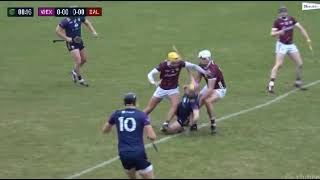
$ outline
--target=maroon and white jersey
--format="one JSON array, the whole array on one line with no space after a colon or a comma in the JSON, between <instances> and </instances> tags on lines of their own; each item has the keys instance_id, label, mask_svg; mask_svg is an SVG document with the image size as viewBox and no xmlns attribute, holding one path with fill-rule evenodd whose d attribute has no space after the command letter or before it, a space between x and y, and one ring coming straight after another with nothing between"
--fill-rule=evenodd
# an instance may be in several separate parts
<instances>
[{"instance_id":1,"label":"maroon and white jersey","mask_svg":"<svg viewBox=\"0 0 320 180\"><path fill-rule=\"evenodd\" d=\"M214 89L225 89L226 87L226 85L224 79L223 74L221 70L218 65L212 62L210 62L209 66L203 67L203 64L201 67L209 73L206 77L204 74L200 74L205 78L207 85L208 83L208 79L215 79L216 81L214 87Z\"/></svg>"},{"instance_id":2,"label":"maroon and white jersey","mask_svg":"<svg viewBox=\"0 0 320 180\"><path fill-rule=\"evenodd\" d=\"M293 31L294 27L298 22L295 20L296 19L290 16L288 16L285 18L279 17L274 21L273 28L276 28L278 30L285 30L285 32L284 34L279 36L279 40L281 43L288 44L293 44Z\"/></svg>"},{"instance_id":3,"label":"maroon and white jersey","mask_svg":"<svg viewBox=\"0 0 320 180\"><path fill-rule=\"evenodd\" d=\"M181 69L185 67L186 65L185 61L179 61L178 65L174 67L172 67L168 65L168 61L162 61L156 69L160 72L160 76L161 82L159 86L163 89L165 90L174 89L178 87L179 83L179 77Z\"/></svg>"}]
</instances>

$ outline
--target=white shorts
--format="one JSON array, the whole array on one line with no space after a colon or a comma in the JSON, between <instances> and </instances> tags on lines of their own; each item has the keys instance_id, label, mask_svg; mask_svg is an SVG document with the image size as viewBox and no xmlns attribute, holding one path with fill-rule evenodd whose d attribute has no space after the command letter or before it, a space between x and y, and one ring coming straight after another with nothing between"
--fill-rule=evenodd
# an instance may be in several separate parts
<instances>
[{"instance_id":1,"label":"white shorts","mask_svg":"<svg viewBox=\"0 0 320 180\"><path fill-rule=\"evenodd\" d=\"M218 95L218 97L222 99L223 98L224 98L227 92L227 89L215 89L215 91ZM208 85L205 85L200 92L200 94L202 94L208 89L207 86Z\"/></svg>"},{"instance_id":2,"label":"white shorts","mask_svg":"<svg viewBox=\"0 0 320 180\"><path fill-rule=\"evenodd\" d=\"M141 174L146 174L152 171L153 171L153 166L151 165L149 166L145 169L137 171Z\"/></svg>"},{"instance_id":3,"label":"white shorts","mask_svg":"<svg viewBox=\"0 0 320 180\"><path fill-rule=\"evenodd\" d=\"M277 40L275 53L278 54L278 53L283 54L293 53L298 52L298 50L295 44L284 44L278 41Z\"/></svg>"},{"instance_id":4,"label":"white shorts","mask_svg":"<svg viewBox=\"0 0 320 180\"><path fill-rule=\"evenodd\" d=\"M160 87L157 87L156 91L154 92L153 96L159 98L164 98L168 96L174 95L175 94L179 94L179 87L178 87L174 89L165 90Z\"/></svg>"}]
</instances>

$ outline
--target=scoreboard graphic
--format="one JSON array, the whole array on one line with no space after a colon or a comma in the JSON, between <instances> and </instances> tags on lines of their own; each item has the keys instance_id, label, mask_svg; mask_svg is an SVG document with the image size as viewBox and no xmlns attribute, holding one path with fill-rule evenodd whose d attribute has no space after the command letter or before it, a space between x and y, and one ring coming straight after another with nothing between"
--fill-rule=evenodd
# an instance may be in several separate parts
<instances>
[{"instance_id":1,"label":"scoreboard graphic","mask_svg":"<svg viewBox=\"0 0 320 180\"><path fill-rule=\"evenodd\" d=\"M38 7L37 10L37 15L40 16L46 16L65 17L69 17L90 16L102 16L102 8L100 7ZM34 8L32 7L8 7L7 10L7 16L10 17L34 17L35 15Z\"/></svg>"}]
</instances>

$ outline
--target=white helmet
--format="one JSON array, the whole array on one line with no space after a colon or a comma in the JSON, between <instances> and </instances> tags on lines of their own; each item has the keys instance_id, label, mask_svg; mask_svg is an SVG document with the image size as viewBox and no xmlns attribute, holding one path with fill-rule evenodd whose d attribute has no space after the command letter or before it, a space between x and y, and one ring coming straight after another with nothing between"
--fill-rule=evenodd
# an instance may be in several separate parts
<instances>
[{"instance_id":1,"label":"white helmet","mask_svg":"<svg viewBox=\"0 0 320 180\"><path fill-rule=\"evenodd\" d=\"M208 50L203 50L199 52L198 57L199 58L208 59L206 60L211 60L211 52Z\"/></svg>"}]
</instances>

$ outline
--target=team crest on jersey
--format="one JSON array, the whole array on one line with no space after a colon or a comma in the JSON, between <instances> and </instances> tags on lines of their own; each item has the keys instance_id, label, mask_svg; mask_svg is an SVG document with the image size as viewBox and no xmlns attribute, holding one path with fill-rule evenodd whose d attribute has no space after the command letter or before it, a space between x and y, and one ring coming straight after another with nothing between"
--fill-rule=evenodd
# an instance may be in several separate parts
<instances>
[{"instance_id":1,"label":"team crest on jersey","mask_svg":"<svg viewBox=\"0 0 320 180\"><path fill-rule=\"evenodd\" d=\"M79 25L80 24L76 23L75 22L74 27L78 27Z\"/></svg>"}]
</instances>

